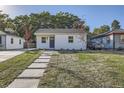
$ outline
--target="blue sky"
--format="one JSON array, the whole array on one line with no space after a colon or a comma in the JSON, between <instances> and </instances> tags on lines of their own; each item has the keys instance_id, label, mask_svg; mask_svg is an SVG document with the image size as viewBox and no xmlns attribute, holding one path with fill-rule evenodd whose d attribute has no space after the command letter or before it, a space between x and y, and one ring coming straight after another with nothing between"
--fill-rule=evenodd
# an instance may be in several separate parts
<instances>
[{"instance_id":1,"label":"blue sky","mask_svg":"<svg viewBox=\"0 0 124 93\"><path fill-rule=\"evenodd\" d=\"M71 13L80 17L81 18L85 19L88 26L89 25L91 29L91 31L96 27L98 27L105 24L110 25L111 25L111 22L115 19L119 20L121 24L121 27L124 28L124 6L103 6L99 5L101 6L89 5L90 6L84 5L73 5L75 6L69 5L56 5L58 6L54 5L45 5L47 6L43 5L22 5L18 6L19 5L15 6L0 6L0 10L1 9L6 13L7 13L13 18L18 15L23 15L32 13L36 13L44 11L48 11L52 14L55 14L60 11L67 12Z\"/></svg>"}]
</instances>

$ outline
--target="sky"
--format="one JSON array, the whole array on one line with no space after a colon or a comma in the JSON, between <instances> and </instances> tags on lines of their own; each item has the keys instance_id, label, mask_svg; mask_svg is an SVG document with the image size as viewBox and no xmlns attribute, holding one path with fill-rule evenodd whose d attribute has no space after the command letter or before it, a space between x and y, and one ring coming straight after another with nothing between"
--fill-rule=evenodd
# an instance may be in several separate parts
<instances>
[{"instance_id":1,"label":"sky","mask_svg":"<svg viewBox=\"0 0 124 93\"><path fill-rule=\"evenodd\" d=\"M83 18L86 22L86 24L90 27L90 31L92 32L94 28L100 27L102 25L109 25L109 27L114 19L115 19L119 21L120 21L121 28L123 28L124 30L124 5L122 6L112 5L106 6L98 5L100 6L96 5L15 5L11 6L13 5L10 5L6 6L0 6L0 10L3 10L3 12L9 14L10 17L12 18L16 17L15 16L28 14L29 15L31 13L38 13L44 11L48 11L52 14L56 14L56 13L61 11L64 12L68 12L78 16L79 18Z\"/></svg>"}]
</instances>

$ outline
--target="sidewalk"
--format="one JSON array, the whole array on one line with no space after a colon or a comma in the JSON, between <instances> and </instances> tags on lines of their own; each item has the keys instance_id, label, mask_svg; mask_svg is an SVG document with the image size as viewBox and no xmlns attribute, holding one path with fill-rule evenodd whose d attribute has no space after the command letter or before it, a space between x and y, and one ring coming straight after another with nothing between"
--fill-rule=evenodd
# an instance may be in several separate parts
<instances>
[{"instance_id":1,"label":"sidewalk","mask_svg":"<svg viewBox=\"0 0 124 93\"><path fill-rule=\"evenodd\" d=\"M42 77L47 66L50 61L51 56L52 52L43 52L43 54L41 54L41 56L34 61L31 65L26 68L28 69L25 69L12 83L7 87L10 88L37 88L40 80L40 77Z\"/></svg>"}]
</instances>

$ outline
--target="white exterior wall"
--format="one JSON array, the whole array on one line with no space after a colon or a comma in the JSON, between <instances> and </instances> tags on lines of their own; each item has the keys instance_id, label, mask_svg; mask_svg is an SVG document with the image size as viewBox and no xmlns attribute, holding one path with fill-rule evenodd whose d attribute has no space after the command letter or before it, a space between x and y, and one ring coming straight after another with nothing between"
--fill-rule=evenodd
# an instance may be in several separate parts
<instances>
[{"instance_id":1,"label":"white exterior wall","mask_svg":"<svg viewBox=\"0 0 124 93\"><path fill-rule=\"evenodd\" d=\"M65 34L55 34L54 36L55 38L55 48L53 49L71 49L69 50L74 49L80 50L81 49L85 50L87 46L87 36L85 33L84 38L85 41L83 41L80 39L80 35L68 34L69 35ZM49 37L54 35L50 35L51 34L47 35L39 35L36 36L36 40L37 44L36 44L38 49L50 49L49 46ZM68 36L73 36L74 42L72 43L68 43ZM46 36L47 38L46 43L42 43L41 41L41 37L44 36L42 37Z\"/></svg>"},{"instance_id":2,"label":"white exterior wall","mask_svg":"<svg viewBox=\"0 0 124 93\"><path fill-rule=\"evenodd\" d=\"M49 49L49 36L43 35L37 35L36 38L36 47L39 49ZM41 37L47 37L46 42L47 43L42 43L41 41Z\"/></svg>"},{"instance_id":3,"label":"white exterior wall","mask_svg":"<svg viewBox=\"0 0 124 93\"><path fill-rule=\"evenodd\" d=\"M0 49L5 49L5 36L3 34L1 37L1 45Z\"/></svg>"},{"instance_id":4,"label":"white exterior wall","mask_svg":"<svg viewBox=\"0 0 124 93\"><path fill-rule=\"evenodd\" d=\"M121 42L120 39L120 35L118 34L116 35L115 36L115 48L120 48L118 47L124 48L124 42Z\"/></svg>"},{"instance_id":5,"label":"white exterior wall","mask_svg":"<svg viewBox=\"0 0 124 93\"><path fill-rule=\"evenodd\" d=\"M69 34L71 35L56 35L55 38L55 49L75 49L80 50L81 49L85 50L87 45L86 40L86 36L86 34L84 38L85 38L84 40L86 41L83 41L80 39L80 35L73 35ZM69 36L73 36L73 43L68 43L68 38Z\"/></svg>"},{"instance_id":6,"label":"white exterior wall","mask_svg":"<svg viewBox=\"0 0 124 93\"><path fill-rule=\"evenodd\" d=\"M103 43L106 49L107 48L111 48L109 49L113 48L113 35L111 35L104 37L103 42ZM107 42L107 38L111 39L110 40L110 43Z\"/></svg>"},{"instance_id":7,"label":"white exterior wall","mask_svg":"<svg viewBox=\"0 0 124 93\"><path fill-rule=\"evenodd\" d=\"M113 34L108 36L102 37L100 37L92 40L93 42L100 43L104 45L104 48L113 48ZM107 42L107 38L110 38L110 43Z\"/></svg>"},{"instance_id":8,"label":"white exterior wall","mask_svg":"<svg viewBox=\"0 0 124 93\"><path fill-rule=\"evenodd\" d=\"M114 44L113 38L116 40L115 41L115 49L120 48L118 47L124 48L124 42L121 42L120 39L120 35L122 34L115 34L114 37L113 36L113 34L111 34L111 35L103 37L98 38L91 40L94 42L100 42L98 41L103 40L103 43L101 44L104 44L104 47L110 49L114 48L113 47L113 42ZM107 37L111 38L110 39L110 43L107 43Z\"/></svg>"},{"instance_id":9,"label":"white exterior wall","mask_svg":"<svg viewBox=\"0 0 124 93\"><path fill-rule=\"evenodd\" d=\"M24 45L24 39L19 37L7 35L6 38L6 49L22 49ZM11 38L13 38L13 44L11 44ZM21 44L19 44L19 40L21 40Z\"/></svg>"}]
</instances>

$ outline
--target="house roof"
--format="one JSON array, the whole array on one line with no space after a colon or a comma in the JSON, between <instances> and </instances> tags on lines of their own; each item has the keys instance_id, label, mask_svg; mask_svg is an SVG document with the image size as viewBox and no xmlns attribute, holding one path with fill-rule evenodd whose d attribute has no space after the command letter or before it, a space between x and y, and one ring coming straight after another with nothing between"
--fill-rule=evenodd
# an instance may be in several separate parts
<instances>
[{"instance_id":1,"label":"house roof","mask_svg":"<svg viewBox=\"0 0 124 93\"><path fill-rule=\"evenodd\" d=\"M2 31L0 31L0 35L6 35L6 33Z\"/></svg>"},{"instance_id":2,"label":"house roof","mask_svg":"<svg viewBox=\"0 0 124 93\"><path fill-rule=\"evenodd\" d=\"M5 31L1 31L0 29L0 35L9 35L19 37L17 33L18 32L13 31L15 30L9 29L5 29Z\"/></svg>"},{"instance_id":3,"label":"house roof","mask_svg":"<svg viewBox=\"0 0 124 93\"><path fill-rule=\"evenodd\" d=\"M38 29L35 33L35 34L40 33L85 33L76 29Z\"/></svg>"},{"instance_id":4,"label":"house roof","mask_svg":"<svg viewBox=\"0 0 124 93\"><path fill-rule=\"evenodd\" d=\"M113 34L124 34L124 29L118 29L116 30L110 31L97 35L93 37L92 38L92 39L96 38L103 37Z\"/></svg>"},{"instance_id":5,"label":"house roof","mask_svg":"<svg viewBox=\"0 0 124 93\"><path fill-rule=\"evenodd\" d=\"M9 35L18 36L17 33L12 32L8 31L0 31L0 35Z\"/></svg>"}]
</instances>

